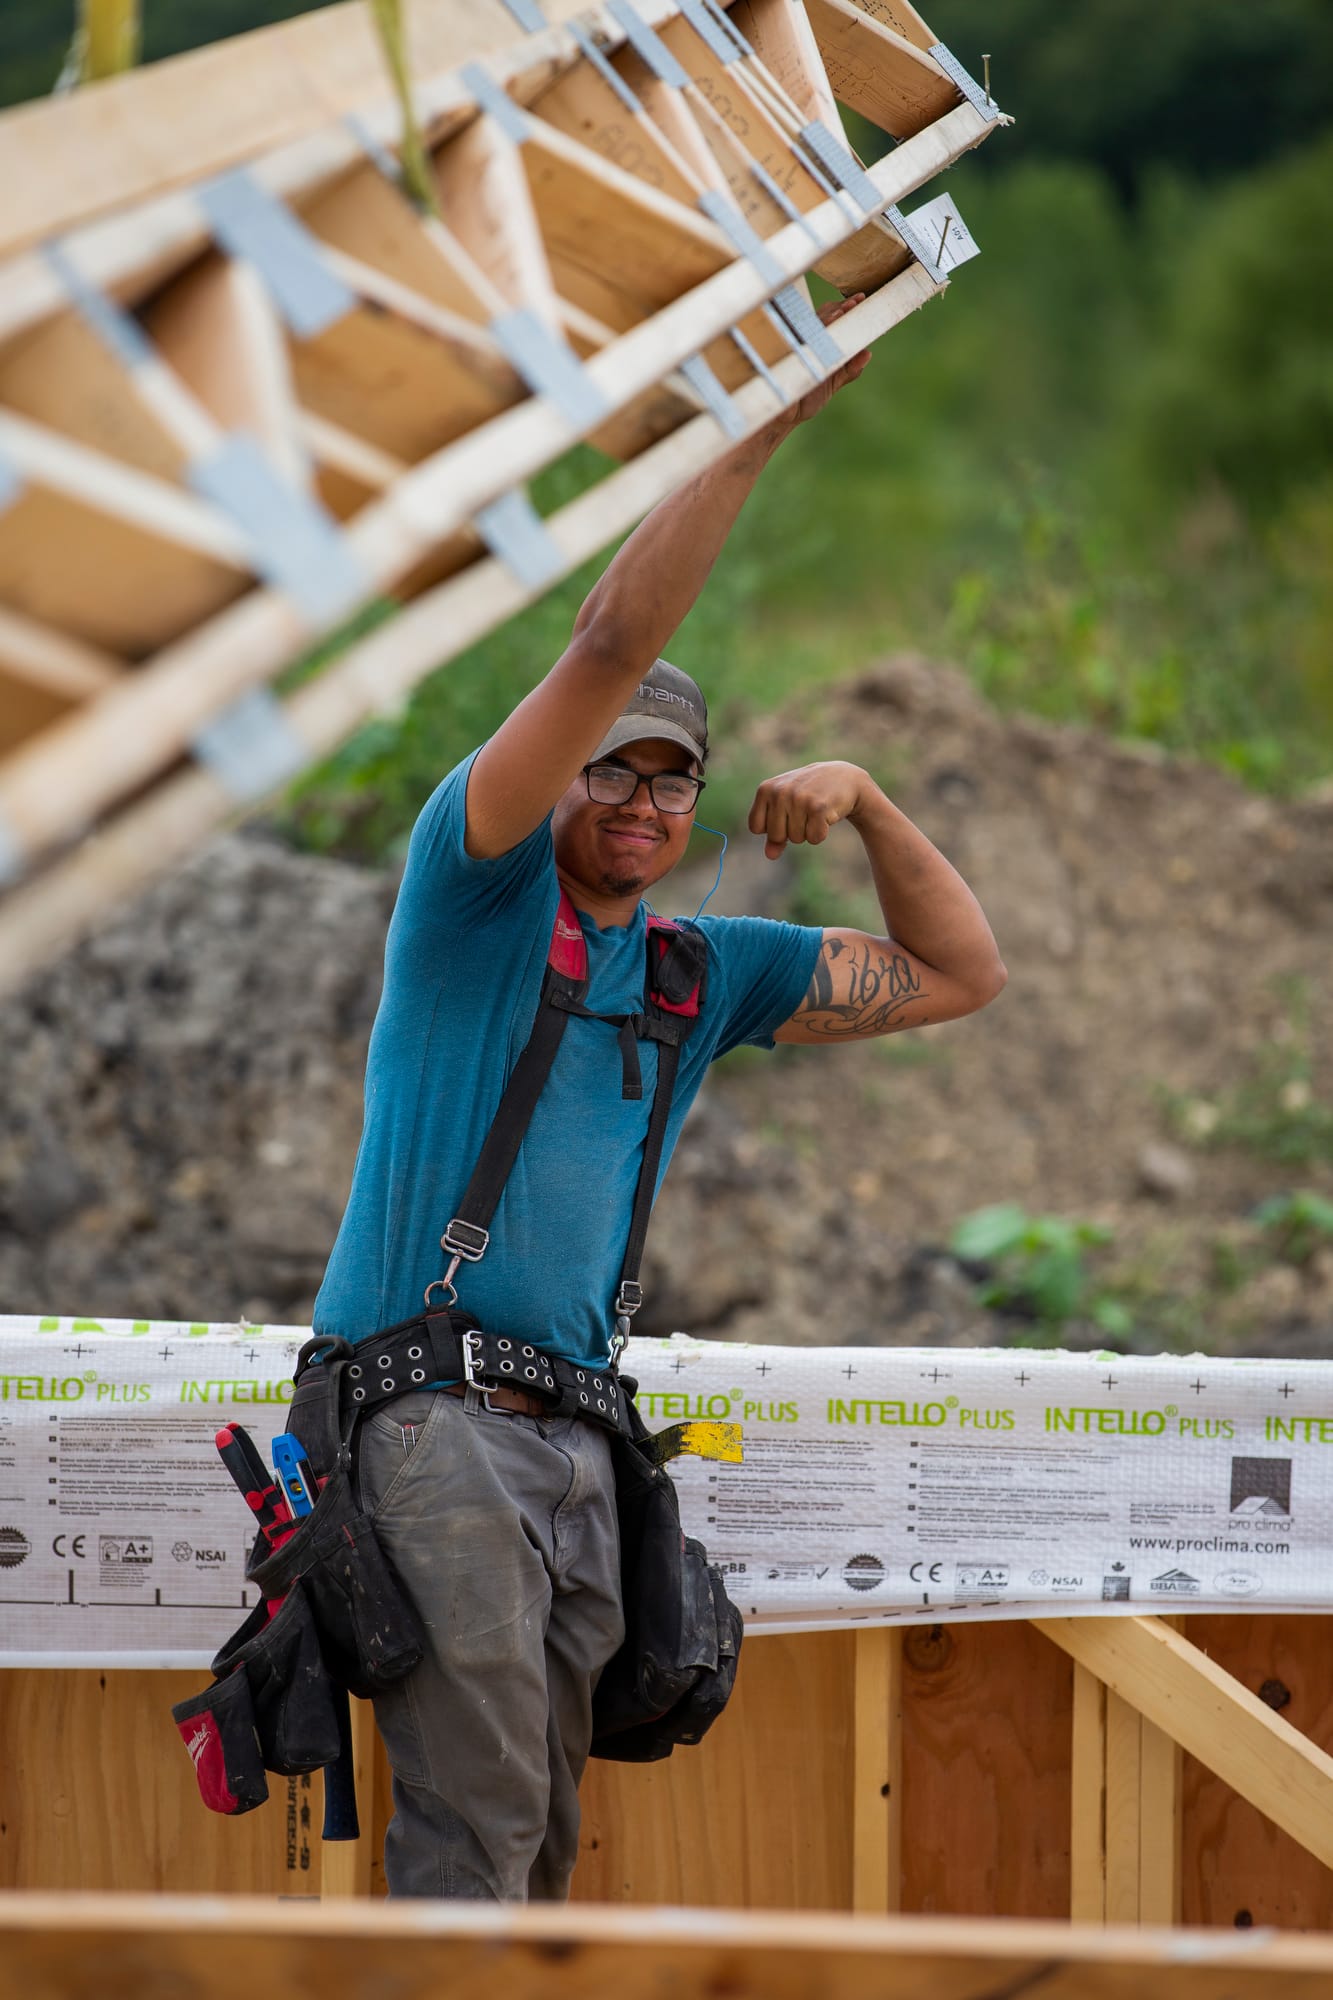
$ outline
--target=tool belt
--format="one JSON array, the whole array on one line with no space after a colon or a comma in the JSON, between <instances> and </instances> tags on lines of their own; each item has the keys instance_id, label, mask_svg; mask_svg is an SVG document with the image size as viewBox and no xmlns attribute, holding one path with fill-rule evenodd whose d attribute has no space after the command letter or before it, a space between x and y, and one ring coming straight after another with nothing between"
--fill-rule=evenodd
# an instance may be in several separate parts
<instances>
[{"instance_id":1,"label":"tool belt","mask_svg":"<svg viewBox=\"0 0 1333 2000\"><path fill-rule=\"evenodd\" d=\"M567 1361L518 1338L486 1333L469 1313L454 1309L425 1313L384 1330L353 1346L336 1336L316 1336L300 1349L288 1428L300 1438L315 1466L330 1461L357 1418L368 1415L404 1393L442 1383L476 1388L485 1401L496 1390L516 1390L538 1399L546 1416L576 1416L598 1424L617 1435L629 1435L629 1411L637 1385L622 1380L614 1369ZM341 1363L336 1414L332 1408L319 1371L335 1359Z\"/></svg>"}]
</instances>

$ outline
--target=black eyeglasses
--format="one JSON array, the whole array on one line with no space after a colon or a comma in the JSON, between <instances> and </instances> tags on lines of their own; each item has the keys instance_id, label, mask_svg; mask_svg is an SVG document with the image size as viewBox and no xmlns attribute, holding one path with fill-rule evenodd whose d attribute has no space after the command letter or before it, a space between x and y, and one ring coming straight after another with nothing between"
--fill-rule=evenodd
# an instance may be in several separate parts
<instances>
[{"instance_id":1,"label":"black eyeglasses","mask_svg":"<svg viewBox=\"0 0 1333 2000\"><path fill-rule=\"evenodd\" d=\"M692 809L706 781L681 772L667 772L645 777L624 764L604 762L582 767L589 796L594 802L608 804L626 804L635 797L640 786L646 786L654 807L667 814L684 814Z\"/></svg>"}]
</instances>

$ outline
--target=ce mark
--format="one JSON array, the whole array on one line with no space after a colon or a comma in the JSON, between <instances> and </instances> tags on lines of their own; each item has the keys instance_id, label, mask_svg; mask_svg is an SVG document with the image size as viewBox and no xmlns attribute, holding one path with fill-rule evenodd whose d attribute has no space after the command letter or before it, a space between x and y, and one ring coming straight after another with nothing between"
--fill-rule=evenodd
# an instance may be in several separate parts
<instances>
[{"instance_id":1,"label":"ce mark","mask_svg":"<svg viewBox=\"0 0 1333 2000\"><path fill-rule=\"evenodd\" d=\"M60 1560L67 1560L71 1555L78 1559L86 1559L85 1535L81 1533L70 1538L61 1532L54 1537L52 1545L53 1552Z\"/></svg>"},{"instance_id":2,"label":"ce mark","mask_svg":"<svg viewBox=\"0 0 1333 2000\"><path fill-rule=\"evenodd\" d=\"M928 1565L921 1561L916 1561L910 1566L909 1575L912 1582L919 1583L924 1579L933 1584L939 1584L942 1580L943 1563L938 1561L933 1562Z\"/></svg>"}]
</instances>

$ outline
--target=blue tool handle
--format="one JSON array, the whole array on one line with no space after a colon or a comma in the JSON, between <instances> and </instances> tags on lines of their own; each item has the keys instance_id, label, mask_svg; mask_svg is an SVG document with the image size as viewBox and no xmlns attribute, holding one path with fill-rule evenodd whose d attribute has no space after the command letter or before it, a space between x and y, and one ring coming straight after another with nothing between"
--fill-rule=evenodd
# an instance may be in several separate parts
<instances>
[{"instance_id":1,"label":"blue tool handle","mask_svg":"<svg viewBox=\"0 0 1333 2000\"><path fill-rule=\"evenodd\" d=\"M314 1482L309 1460L300 1441L287 1432L273 1438L272 1447L275 1470L294 1517L306 1516L314 1509Z\"/></svg>"},{"instance_id":2,"label":"blue tool handle","mask_svg":"<svg viewBox=\"0 0 1333 2000\"><path fill-rule=\"evenodd\" d=\"M356 1791L355 1770L348 1695L345 1688L335 1684L333 1699L338 1722L340 1748L336 1761L324 1767L324 1817L322 1837L325 1841L356 1840L360 1833Z\"/></svg>"}]
</instances>

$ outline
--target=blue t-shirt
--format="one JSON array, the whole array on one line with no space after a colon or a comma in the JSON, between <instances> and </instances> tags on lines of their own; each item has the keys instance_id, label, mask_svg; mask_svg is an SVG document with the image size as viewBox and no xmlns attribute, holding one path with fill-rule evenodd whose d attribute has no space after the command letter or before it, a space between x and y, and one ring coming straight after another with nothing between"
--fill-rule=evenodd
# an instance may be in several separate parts
<instances>
[{"instance_id":1,"label":"blue t-shirt","mask_svg":"<svg viewBox=\"0 0 1333 2000\"><path fill-rule=\"evenodd\" d=\"M347 1207L315 1307L315 1328L356 1341L421 1312L426 1286L446 1268L438 1240L464 1192L510 1073L532 1030L559 894L548 821L503 857L473 859L463 843L470 757L441 783L418 819L387 940L384 987L368 1051L363 1129ZM561 1046L491 1225L491 1243L482 1261L459 1267L458 1300L488 1331L522 1337L573 1360L604 1364L656 1075L657 1046L640 1041L644 1099L623 1100L621 1056L613 1027L571 1016ZM773 1033L800 1004L815 966L821 931L762 918L701 918L709 949L709 979L703 1012L682 1051L663 1156L663 1173L709 1062L743 1042L771 1047ZM585 1005L604 1014L641 1009L646 965L645 913L641 905L630 926L601 929L581 915L591 975Z\"/></svg>"}]
</instances>

